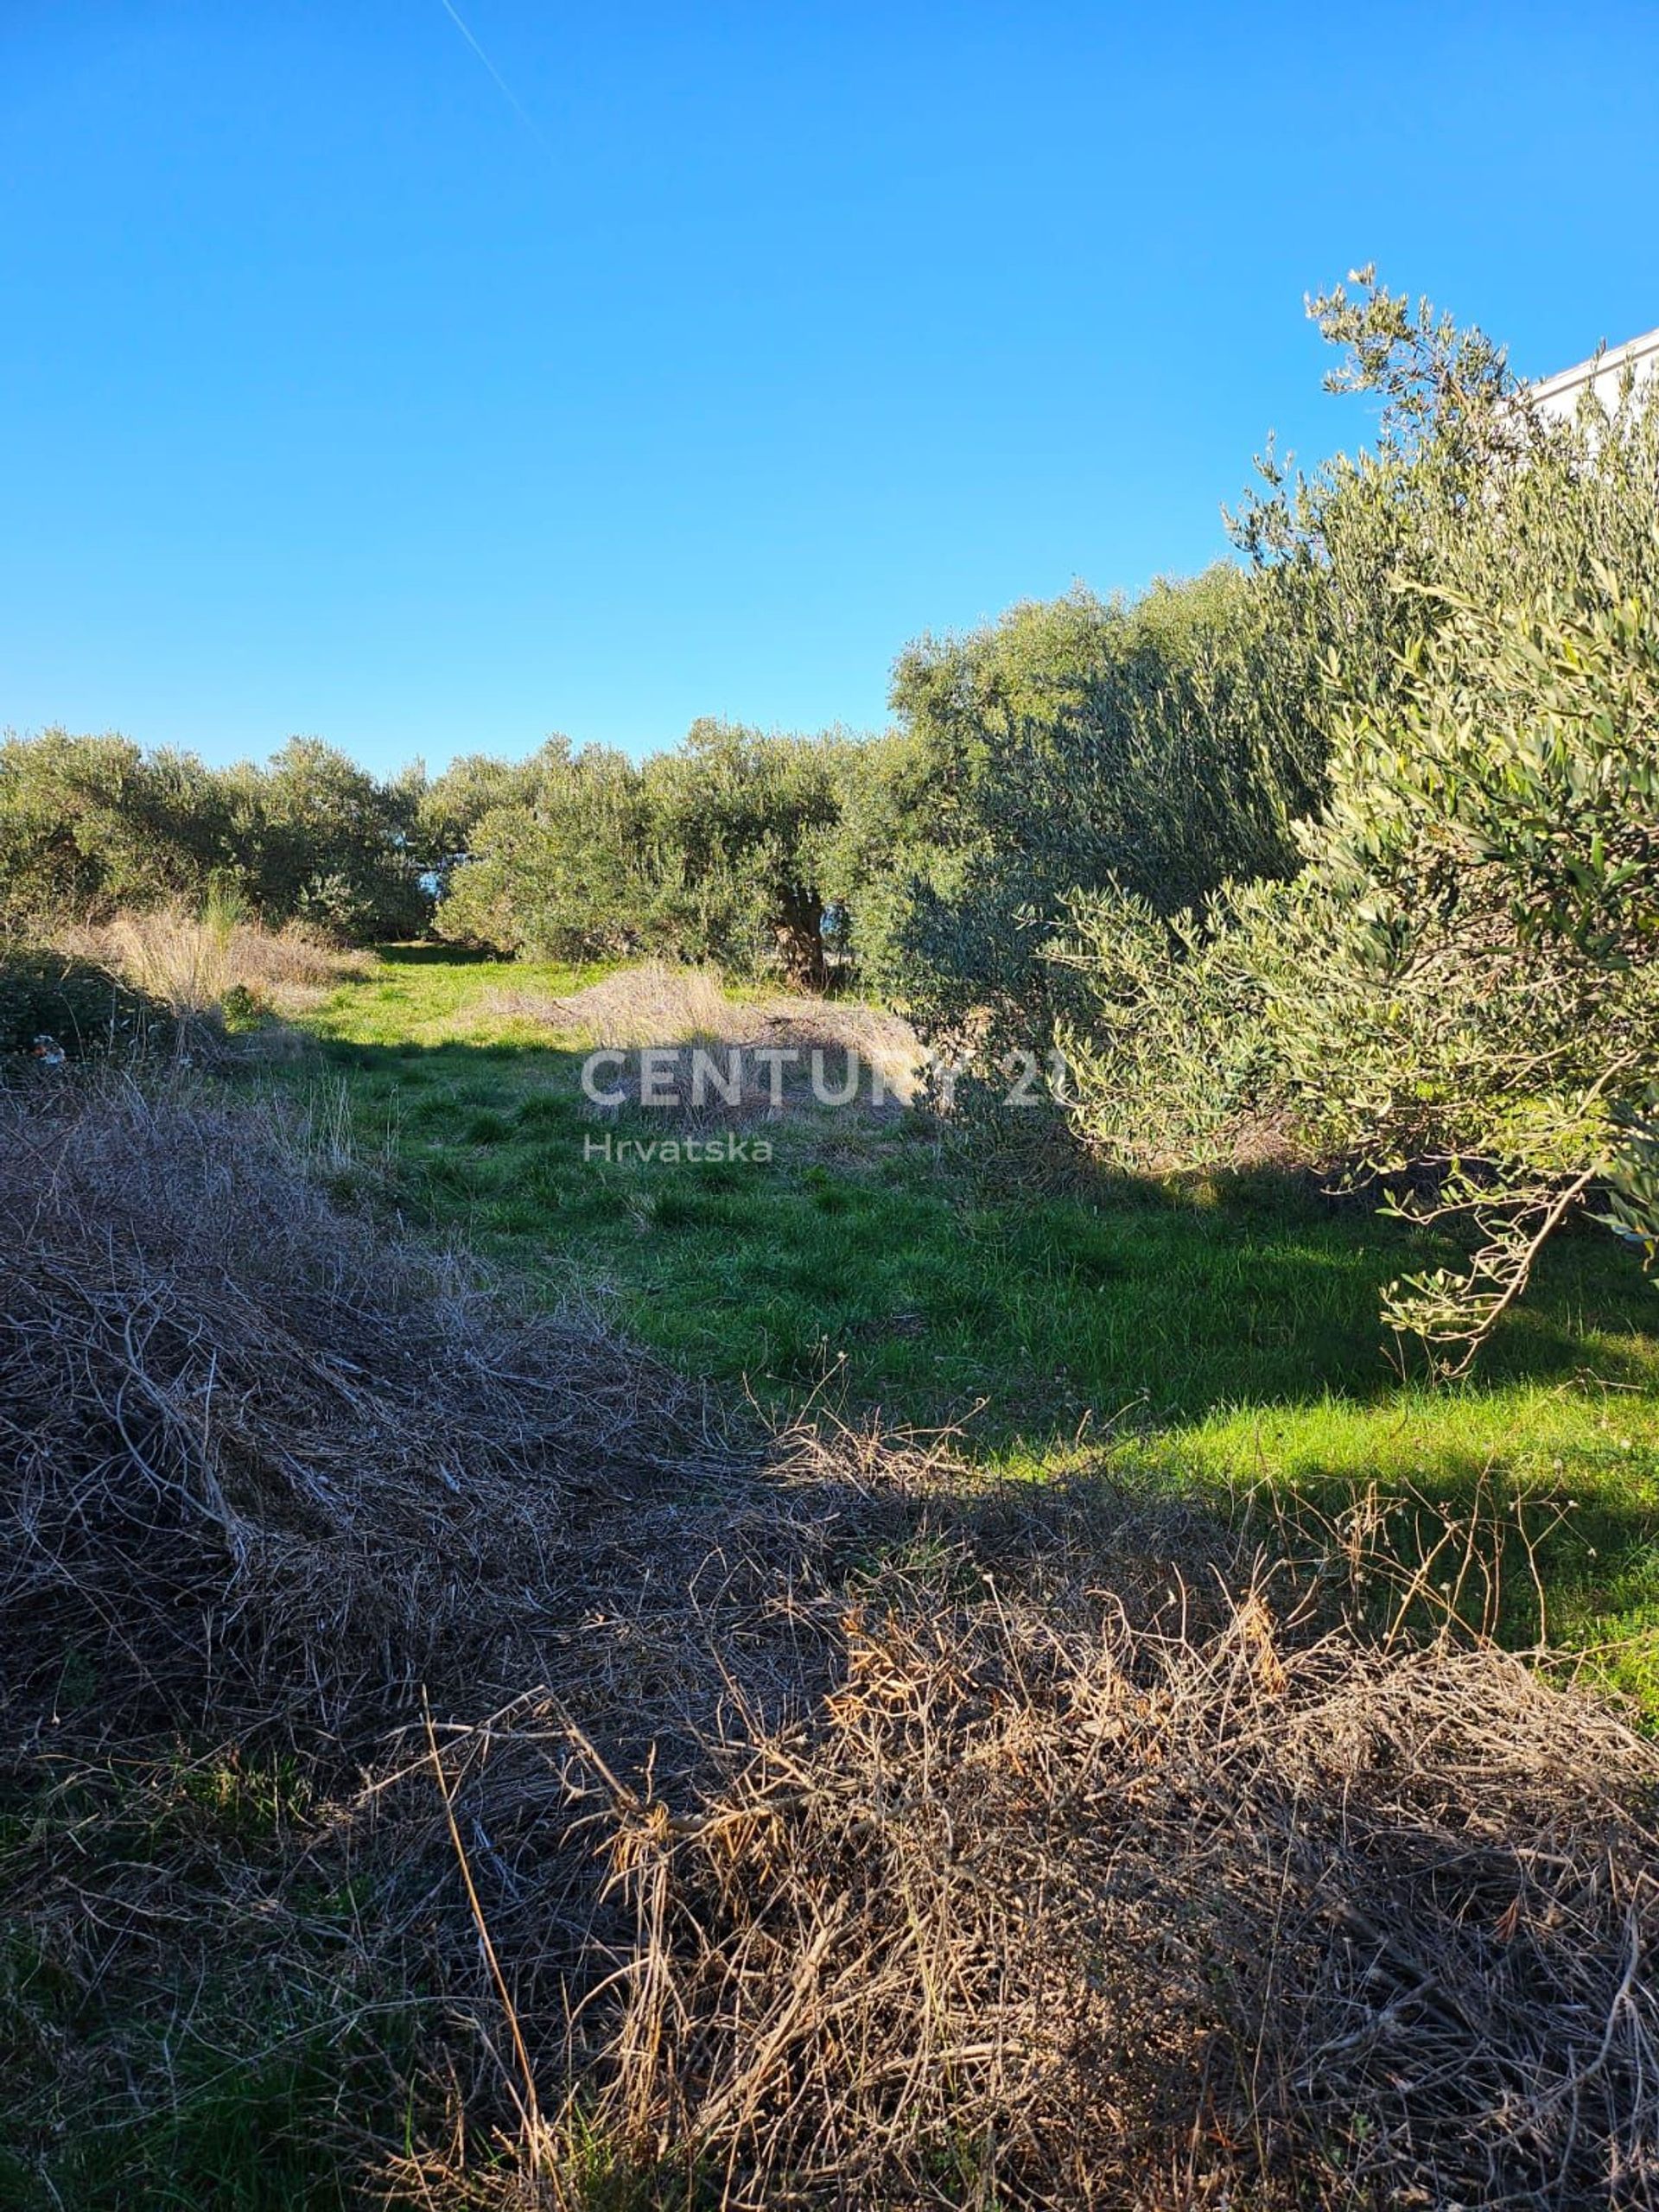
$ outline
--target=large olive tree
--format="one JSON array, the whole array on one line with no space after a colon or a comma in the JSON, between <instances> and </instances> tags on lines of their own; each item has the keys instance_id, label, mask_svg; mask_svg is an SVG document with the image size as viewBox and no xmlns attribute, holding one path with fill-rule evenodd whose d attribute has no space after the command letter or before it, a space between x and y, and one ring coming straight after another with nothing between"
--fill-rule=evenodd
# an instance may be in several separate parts
<instances>
[{"instance_id":1,"label":"large olive tree","mask_svg":"<svg viewBox=\"0 0 1659 2212\"><path fill-rule=\"evenodd\" d=\"M1488 341L1380 289L1368 275L1357 301L1339 289L1313 308L1347 356L1338 381L1381 391L1386 405L1379 448L1298 483L1272 482L1243 531L1288 626L1320 652L1319 717L1330 758L1326 797L1297 831L1301 868L1293 882L1244 885L1171 927L1109 898L1077 902L1058 957L1090 988L1075 1040L1079 1127L1122 1153L1214 1154L1250 1118L1286 1128L1313 1155L1370 1172L1414 1171L1409 1212L1464 1218L1473 1229L1467 1266L1395 1286L1388 1312L1450 1365L1461 1365L1522 1289L1542 1241L1578 1205L1612 1211L1632 1236L1655 1236L1651 1085L1659 1058L1659 394L1628 390L1611 412L1589 403L1576 423L1541 420Z\"/></svg>"},{"instance_id":2,"label":"large olive tree","mask_svg":"<svg viewBox=\"0 0 1659 2212\"><path fill-rule=\"evenodd\" d=\"M1026 604L966 638L924 639L899 658L892 695L903 732L886 782L868 797L899 815L892 866L854 890L855 915L874 909L880 927L874 950L876 974L936 1046L994 1059L1004 1047L1044 1043L1061 1003L1045 949L1059 919L1078 896L1113 889L1167 915L1206 895L1230 874L1274 874L1293 865L1290 822L1310 804L1321 772L1320 746L1304 709L1305 667L1287 632L1274 625L1259 578L1224 564L1185 582L1160 582L1133 603L1076 591L1057 602ZM906 808L890 807L894 788L908 795Z\"/></svg>"}]
</instances>

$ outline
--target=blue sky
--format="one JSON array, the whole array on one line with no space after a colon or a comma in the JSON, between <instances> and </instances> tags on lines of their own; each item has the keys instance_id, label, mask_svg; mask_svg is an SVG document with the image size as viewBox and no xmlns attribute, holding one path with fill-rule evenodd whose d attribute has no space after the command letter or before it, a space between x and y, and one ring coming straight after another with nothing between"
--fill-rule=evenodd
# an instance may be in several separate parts
<instances>
[{"instance_id":1,"label":"blue sky","mask_svg":"<svg viewBox=\"0 0 1659 2212\"><path fill-rule=\"evenodd\" d=\"M1659 10L1642 4L1389 7L819 4L570 6L547 0L454 0L509 92L502 92L439 0L0 0L0 725L108 729L228 760L314 731L379 768L480 748L519 754L553 728L641 751L671 743L703 712L784 727L880 723L893 654L922 630L961 627L1081 578L1103 591L1196 568L1226 550L1217 505L1236 496L1269 428L1307 459L1364 435L1363 412L1319 392L1322 352L1301 297L1361 261L1482 322L1539 375L1659 321Z\"/></svg>"}]
</instances>

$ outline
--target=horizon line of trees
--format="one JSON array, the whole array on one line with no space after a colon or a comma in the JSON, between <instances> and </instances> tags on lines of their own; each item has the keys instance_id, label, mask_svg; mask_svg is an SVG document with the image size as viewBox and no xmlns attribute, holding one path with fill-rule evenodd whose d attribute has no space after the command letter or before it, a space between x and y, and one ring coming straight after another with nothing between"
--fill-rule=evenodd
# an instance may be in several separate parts
<instances>
[{"instance_id":1,"label":"horizon line of trees","mask_svg":"<svg viewBox=\"0 0 1659 2212\"><path fill-rule=\"evenodd\" d=\"M1023 601L978 631L918 639L894 663L892 726L879 733L785 734L705 717L673 748L643 758L555 734L523 760L465 753L432 779L420 764L381 779L316 737L294 737L264 766L210 766L192 753L58 728L0 736L0 930L15 938L137 908L232 894L245 912L271 928L296 923L341 944L436 937L511 957L596 959L653 954L821 988L834 963L856 962L871 987L956 1017L984 990L1041 982L1038 940L1067 893L1123 880L1165 906L1199 899L1240 867L1267 873L1288 863L1290 820L1318 788L1319 743L1272 680L1272 648L1247 570L1219 562L1193 579L1158 581L1138 601L1076 588L1056 602Z\"/></svg>"},{"instance_id":2,"label":"horizon line of trees","mask_svg":"<svg viewBox=\"0 0 1659 2212\"><path fill-rule=\"evenodd\" d=\"M1591 1205L1654 1257L1659 1240L1659 381L1560 421L1541 416L1486 335L1381 285L1368 269L1308 305L1339 358L1327 384L1381 401L1374 443L1300 475L1268 459L1231 531L1241 558L1126 601L1077 589L959 635L921 637L895 661L887 732L791 736L710 720L647 760L556 738L518 764L467 755L440 776L377 780L315 741L295 741L264 770L209 771L190 757L56 733L0 743L0 919L193 894L227 878L261 919L298 920L357 941L430 929L454 942L547 958L662 955L822 986L831 944L952 1064L1060 1046L1072 1074L1059 1107L1087 1144L1141 1171L1205 1166L1235 1156L1241 1134L1270 1128L1303 1157L1432 1192L1401 1202L1467 1231L1469 1265L1395 1287L1389 1315L1455 1365L1521 1294L1541 1245L1573 1208Z\"/></svg>"},{"instance_id":3,"label":"horizon line of trees","mask_svg":"<svg viewBox=\"0 0 1659 2212\"><path fill-rule=\"evenodd\" d=\"M273 927L300 922L334 943L356 944L416 936L430 919L429 868L422 817L427 783L418 768L379 779L319 739L295 737L264 765L211 768L192 753L168 747L147 751L120 734L76 735L56 727L31 736L0 736L0 931L25 938L66 921L103 922L117 912L233 895L246 912Z\"/></svg>"}]
</instances>

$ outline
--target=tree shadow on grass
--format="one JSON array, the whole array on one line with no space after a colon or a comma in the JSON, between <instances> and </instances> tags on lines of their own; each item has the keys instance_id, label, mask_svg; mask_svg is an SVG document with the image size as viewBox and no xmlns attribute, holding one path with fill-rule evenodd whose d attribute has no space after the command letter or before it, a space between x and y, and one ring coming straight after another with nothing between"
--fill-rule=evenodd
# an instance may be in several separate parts
<instances>
[{"instance_id":1,"label":"tree shadow on grass","mask_svg":"<svg viewBox=\"0 0 1659 2212\"><path fill-rule=\"evenodd\" d=\"M499 964L499 956L488 949L468 948L439 943L413 942L380 945L375 948L376 957L385 964L395 967L452 967L461 965Z\"/></svg>"},{"instance_id":2,"label":"tree shadow on grass","mask_svg":"<svg viewBox=\"0 0 1659 2212\"><path fill-rule=\"evenodd\" d=\"M1124 1176L1083 1176L1063 1195L988 1191L967 1157L914 1116L891 1124L791 1112L731 1130L750 1142L737 1156L700 1154L664 1154L684 1117L627 1107L601 1114L581 1093L582 1052L556 1046L484 1039L470 1041L322 1044L325 1063L345 1076L366 1125L391 1126L397 1172L435 1219L479 1236L532 1275L548 1262L592 1269L620 1294L633 1326L681 1363L779 1402L818 1387L842 1409L922 1426L951 1421L982 1402L981 1438L1059 1443L1083 1426L1124 1419L1161 1427L1241 1406L1387 1405L1402 1387L1378 1308L1389 1281L1458 1258L1450 1241L1325 1194L1306 1176L1261 1169L1184 1188ZM1659 1377L1659 1299L1629 1252L1587 1223L1560 1235L1544 1255L1530 1293L1481 1358L1475 1393L1529 1384L1647 1392Z\"/></svg>"}]
</instances>

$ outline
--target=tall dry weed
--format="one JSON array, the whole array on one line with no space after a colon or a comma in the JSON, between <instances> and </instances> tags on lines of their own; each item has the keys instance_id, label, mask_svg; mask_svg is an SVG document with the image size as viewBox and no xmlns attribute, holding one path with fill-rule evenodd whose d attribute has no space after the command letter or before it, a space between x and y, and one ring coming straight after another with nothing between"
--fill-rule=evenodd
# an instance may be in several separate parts
<instances>
[{"instance_id":1,"label":"tall dry weed","mask_svg":"<svg viewBox=\"0 0 1659 2212\"><path fill-rule=\"evenodd\" d=\"M722 1070L731 1052L739 1053L738 1097L726 1104L743 1118L765 1110L785 1090L793 1101L809 1095L815 1065L832 1096L846 1087L850 1068L857 1066L857 1095L908 1105L918 1094L922 1052L916 1034L899 1015L857 1001L826 1000L804 994L757 998L733 998L717 970L651 962L622 969L565 998L524 989L489 993L482 1007L486 1016L530 1020L587 1047L632 1054L648 1048L702 1048L718 1054ZM793 1056L776 1075L763 1055L774 1052Z\"/></svg>"},{"instance_id":2,"label":"tall dry weed","mask_svg":"<svg viewBox=\"0 0 1659 2212\"><path fill-rule=\"evenodd\" d=\"M67 926L55 935L62 950L99 962L185 1022L200 1022L224 1007L232 993L243 992L256 1007L278 1014L296 1014L314 1007L342 982L368 971L369 956L322 946L293 926L275 933L250 921L234 900L218 899L196 911L174 906L124 913L101 925Z\"/></svg>"}]
</instances>

